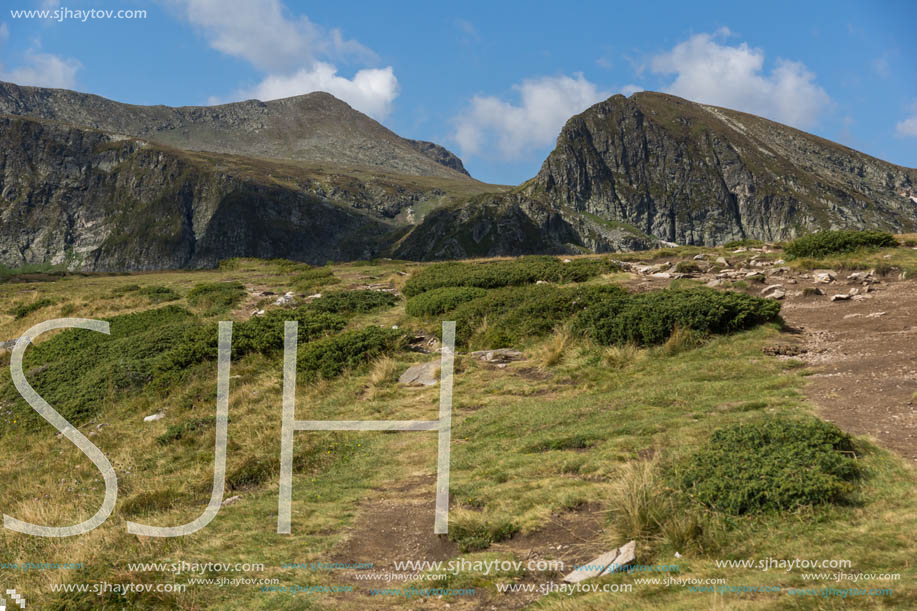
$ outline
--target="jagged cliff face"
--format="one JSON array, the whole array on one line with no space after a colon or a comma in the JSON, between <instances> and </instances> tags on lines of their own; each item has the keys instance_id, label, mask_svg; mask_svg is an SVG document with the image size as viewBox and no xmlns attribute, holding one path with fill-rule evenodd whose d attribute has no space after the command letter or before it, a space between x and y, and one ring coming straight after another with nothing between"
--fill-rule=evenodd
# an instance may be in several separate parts
<instances>
[{"instance_id":1,"label":"jagged cliff face","mask_svg":"<svg viewBox=\"0 0 917 611\"><path fill-rule=\"evenodd\" d=\"M211 267L232 256L281 257L314 263L369 258L382 254L423 211L493 188L470 178L458 158L439 144L403 139L329 94L317 93L265 103L254 101L210 107L145 107L128 105L81 93L0 83L0 265L13 268L32 263L64 264L71 269L105 271Z\"/></svg>"},{"instance_id":2,"label":"jagged cliff face","mask_svg":"<svg viewBox=\"0 0 917 611\"><path fill-rule=\"evenodd\" d=\"M214 106L192 107L140 106L120 103L97 96L67 90L18 86L12 83L0 82L0 113L55 121L138 138L189 151L205 151L247 156L374 167L407 175L453 178L468 175L459 158L444 148L433 143L402 138L377 122L329 94L320 92L265 102L254 100Z\"/></svg>"},{"instance_id":3,"label":"jagged cliff face","mask_svg":"<svg viewBox=\"0 0 917 611\"><path fill-rule=\"evenodd\" d=\"M665 243L715 245L738 239L786 240L814 230L838 228L869 229L909 232L917 230L917 170L900 167L780 124L740 112L698 104L669 95L645 92L627 98L617 95L568 120L538 175L513 192L485 201L475 197L456 208L436 211L396 245L396 256L431 259L544 252L600 252L649 248ZM520 240L517 232L501 230L499 224L481 222L488 214L511 219L533 239Z\"/></svg>"},{"instance_id":4,"label":"jagged cliff face","mask_svg":"<svg viewBox=\"0 0 917 611\"><path fill-rule=\"evenodd\" d=\"M917 171L889 164L839 145L753 115L699 104L663 94L641 93L628 98L617 95L570 119L530 188L531 193L573 211L629 224L669 243L714 245L742 237L779 241L813 230L833 228L882 229L901 232L917 229Z\"/></svg>"},{"instance_id":5,"label":"jagged cliff face","mask_svg":"<svg viewBox=\"0 0 917 611\"><path fill-rule=\"evenodd\" d=\"M291 175L278 182L268 175L241 171L232 158L195 156L134 140L57 124L0 116L0 264L13 268L28 263L49 262L83 270L148 270L214 266L222 259L233 256L284 257L320 264L328 260L348 260L375 256L387 243L396 226L378 215L364 212L309 192L324 187L311 174L303 178ZM381 192L390 185L376 184Z\"/></svg>"}]
</instances>

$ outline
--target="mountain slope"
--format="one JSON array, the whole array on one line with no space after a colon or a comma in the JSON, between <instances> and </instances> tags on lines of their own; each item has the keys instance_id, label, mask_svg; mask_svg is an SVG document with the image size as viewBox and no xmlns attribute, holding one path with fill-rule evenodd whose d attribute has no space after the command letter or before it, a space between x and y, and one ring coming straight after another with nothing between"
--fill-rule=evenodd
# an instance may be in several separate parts
<instances>
[{"instance_id":1,"label":"mountain slope","mask_svg":"<svg viewBox=\"0 0 917 611\"><path fill-rule=\"evenodd\" d=\"M376 257L402 231L395 218L419 206L481 184L467 179L415 177L329 165L316 167L294 162L282 162L207 153L193 153L58 123L0 115L0 265L13 268L32 263L66 264L69 269L104 271L215 267L219 260L235 256L282 257L315 263Z\"/></svg>"},{"instance_id":2,"label":"mountain slope","mask_svg":"<svg viewBox=\"0 0 917 611\"><path fill-rule=\"evenodd\" d=\"M439 145L402 138L374 120L327 93L319 92L266 102L255 100L212 106L193 107L141 106L120 103L98 96L67 90L18 86L12 83L0 82L0 113L58 121L116 134L131 136L185 150L214 152L237 155L379 167L408 175L448 177L468 176L459 158Z\"/></svg>"},{"instance_id":3,"label":"mountain slope","mask_svg":"<svg viewBox=\"0 0 917 611\"><path fill-rule=\"evenodd\" d=\"M549 229L536 218L549 210L575 229L576 236L567 243L568 250L606 251L633 248L635 244L665 241L681 244L714 245L741 238L780 240L818 229L836 228L879 229L901 232L917 230L917 170L897 166L784 125L741 112L703 105L665 94L643 92L627 98L617 95L568 120L538 174L507 201L545 230ZM472 242L461 256L504 254L519 254L516 244L489 244L479 251ZM425 234L439 231L432 219L415 229L405 242L436 242ZM466 211L462 216L469 218L476 216Z\"/></svg>"}]
</instances>

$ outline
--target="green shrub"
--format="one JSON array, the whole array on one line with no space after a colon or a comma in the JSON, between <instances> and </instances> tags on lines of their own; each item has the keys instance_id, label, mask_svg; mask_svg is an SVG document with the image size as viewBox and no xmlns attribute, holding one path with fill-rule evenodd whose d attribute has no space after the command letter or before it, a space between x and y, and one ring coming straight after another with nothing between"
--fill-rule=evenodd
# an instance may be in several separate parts
<instances>
[{"instance_id":1,"label":"green shrub","mask_svg":"<svg viewBox=\"0 0 917 611\"><path fill-rule=\"evenodd\" d=\"M346 326L346 319L339 315L317 312L306 306L290 310L273 310L260 317L254 317L246 321L234 324L232 332L232 358L237 359L252 353L271 354L284 349L284 322L289 321L298 321L298 345L303 344L341 330ZM216 360L218 348L218 329L216 325L196 325L188 330L155 362L155 374L160 386L166 387L185 376L189 368L199 363Z\"/></svg>"},{"instance_id":2,"label":"green shrub","mask_svg":"<svg viewBox=\"0 0 917 611\"><path fill-rule=\"evenodd\" d=\"M487 290L475 287L442 287L419 294L408 300L405 308L408 315L418 317L429 317L438 316L454 310L461 304L486 295Z\"/></svg>"},{"instance_id":3,"label":"green shrub","mask_svg":"<svg viewBox=\"0 0 917 611\"><path fill-rule=\"evenodd\" d=\"M306 306L314 311L319 312L342 314L369 313L377 310L391 308L398 302L398 298L392 294L384 291L361 290L330 293L313 300Z\"/></svg>"},{"instance_id":4,"label":"green shrub","mask_svg":"<svg viewBox=\"0 0 917 611\"><path fill-rule=\"evenodd\" d=\"M34 301L25 303L16 303L10 312L14 317L16 319L21 319L38 310L55 304L56 300L49 298L41 298Z\"/></svg>"},{"instance_id":5,"label":"green shrub","mask_svg":"<svg viewBox=\"0 0 917 611\"><path fill-rule=\"evenodd\" d=\"M157 360L197 325L188 311L175 305L109 318L110 335L84 329L68 329L29 348L24 357L24 372L32 387L66 419L75 425L85 422L108 406L124 400L125 395L135 394L153 379ZM1 376L0 401L10 404L23 423L30 424L44 422L18 394L6 369Z\"/></svg>"},{"instance_id":6,"label":"green shrub","mask_svg":"<svg viewBox=\"0 0 917 611\"><path fill-rule=\"evenodd\" d=\"M404 346L404 334L396 330L386 329L374 326L346 332L310 343L298 349L297 371L306 381L334 378L348 369L356 368L381 356L393 353Z\"/></svg>"},{"instance_id":7,"label":"green shrub","mask_svg":"<svg viewBox=\"0 0 917 611\"><path fill-rule=\"evenodd\" d=\"M876 231L862 231L838 230L836 231L824 231L803 236L792 241L785 248L786 254L792 257L823 257L830 254L850 252L863 248L878 248L899 246L892 234Z\"/></svg>"},{"instance_id":8,"label":"green shrub","mask_svg":"<svg viewBox=\"0 0 917 611\"><path fill-rule=\"evenodd\" d=\"M746 238L746 239L735 240L728 242L723 245L724 248L755 247L763 246L764 242L760 240Z\"/></svg>"},{"instance_id":9,"label":"green shrub","mask_svg":"<svg viewBox=\"0 0 917 611\"><path fill-rule=\"evenodd\" d=\"M678 485L703 504L730 514L737 515L766 511L793 510L799 507L842 501L853 489L852 481L859 475L859 469L854 458L856 450L851 438L834 425L813 418L793 419L782 417L766 417L750 422L734 425L715 431L707 443L688 460L686 465L676 477Z\"/></svg>"},{"instance_id":10,"label":"green shrub","mask_svg":"<svg viewBox=\"0 0 917 611\"><path fill-rule=\"evenodd\" d=\"M725 334L749 328L776 319L781 308L778 302L751 296L744 293L703 288L681 290L661 290L635 294L624 294L602 300L579 313L573 323L573 329L604 345L631 344L646 346L665 343L676 328L708 334Z\"/></svg>"},{"instance_id":11,"label":"green shrub","mask_svg":"<svg viewBox=\"0 0 917 611\"><path fill-rule=\"evenodd\" d=\"M551 332L557 325L566 321L585 309L607 300L623 299L628 294L619 287L609 285L563 288L547 285L529 285L491 290L486 295L460 305L448 316L456 322L456 343L464 345L474 343L487 348L510 347L527 338L543 336Z\"/></svg>"},{"instance_id":12,"label":"green shrub","mask_svg":"<svg viewBox=\"0 0 917 611\"><path fill-rule=\"evenodd\" d=\"M581 282L597 275L621 269L616 263L607 258L597 259L578 259L566 264L556 257L546 256L527 256L508 261L500 261L484 263L445 262L430 265L413 274L405 284L404 293L408 298L441 287L463 287L495 288L531 284L540 280L560 283Z\"/></svg>"},{"instance_id":13,"label":"green shrub","mask_svg":"<svg viewBox=\"0 0 917 611\"><path fill-rule=\"evenodd\" d=\"M698 264L692 261L681 261L676 264L675 268L675 272L680 273L690 274L699 273L702 271L698 265Z\"/></svg>"},{"instance_id":14,"label":"green shrub","mask_svg":"<svg viewBox=\"0 0 917 611\"><path fill-rule=\"evenodd\" d=\"M451 540L458 544L460 551L464 553L486 549L493 543L509 539L519 531L519 527L511 519L497 519L489 520L476 516L463 519L457 519L450 522L448 535Z\"/></svg>"},{"instance_id":15,"label":"green shrub","mask_svg":"<svg viewBox=\"0 0 917 611\"><path fill-rule=\"evenodd\" d=\"M237 305L246 294L244 286L238 282L217 282L196 285L189 293L187 299L192 306L205 310L209 313L217 313L225 311Z\"/></svg>"},{"instance_id":16,"label":"green shrub","mask_svg":"<svg viewBox=\"0 0 917 611\"><path fill-rule=\"evenodd\" d=\"M136 291L138 295L146 296L148 299L150 304L154 304L154 305L179 299L180 297L175 291L168 287L156 285L141 287Z\"/></svg>"}]
</instances>

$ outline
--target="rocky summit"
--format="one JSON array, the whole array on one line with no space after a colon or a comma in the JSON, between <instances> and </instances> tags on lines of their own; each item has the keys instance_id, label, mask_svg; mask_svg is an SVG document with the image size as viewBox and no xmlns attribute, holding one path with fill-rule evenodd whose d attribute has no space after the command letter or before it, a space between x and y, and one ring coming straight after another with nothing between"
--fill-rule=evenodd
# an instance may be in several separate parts
<instances>
[{"instance_id":1,"label":"rocky summit","mask_svg":"<svg viewBox=\"0 0 917 611\"><path fill-rule=\"evenodd\" d=\"M595 252L645 248L662 243L712 246L739 239L782 240L824 228L879 229L901 232L917 230L917 170L896 166L840 145L754 115L696 103L666 94L643 92L627 98L618 94L569 119L538 174L512 193L466 202L463 209L442 209L430 215L400 244L398 252L411 257L446 258L474 255L519 254L542 251ZM499 219L519 217L516 230L504 235ZM530 242L518 239L521 232L534 237Z\"/></svg>"},{"instance_id":2,"label":"rocky summit","mask_svg":"<svg viewBox=\"0 0 917 611\"><path fill-rule=\"evenodd\" d=\"M917 231L917 170L896 166L820 138L756 116L656 93L617 95L568 120L537 176L516 188L488 185L471 178L457 156L436 143L405 139L325 92L266 102L256 100L206 107L134 106L78 92L0 84L0 265L12 268L41 263L95 271L140 270L214 267L222 259L238 256L280 257L314 263L388 256L419 260L544 253L598 252L642 249L669 244L716 245L738 239L782 240L826 228L882 229L898 232Z\"/></svg>"}]
</instances>

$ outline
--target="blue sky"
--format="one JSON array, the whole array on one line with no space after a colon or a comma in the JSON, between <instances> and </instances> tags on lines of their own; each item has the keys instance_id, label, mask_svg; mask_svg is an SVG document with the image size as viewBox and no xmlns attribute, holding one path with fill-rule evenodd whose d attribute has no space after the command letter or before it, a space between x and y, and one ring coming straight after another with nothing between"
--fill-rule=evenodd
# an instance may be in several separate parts
<instances>
[{"instance_id":1,"label":"blue sky","mask_svg":"<svg viewBox=\"0 0 917 611\"><path fill-rule=\"evenodd\" d=\"M667 91L693 99L764 115L901 165L917 167L917 6L911 2L690 3L534 2L298 2L291 0L235 0L87 1L9 0L0 16L0 79L25 84L71 88L135 104L199 105L256 97L266 99L326 89L403 136L436 141L457 152L475 178L514 185L536 174L566 118L611 94L645 89ZM145 18L13 18L10 10L146 10Z\"/></svg>"}]
</instances>

